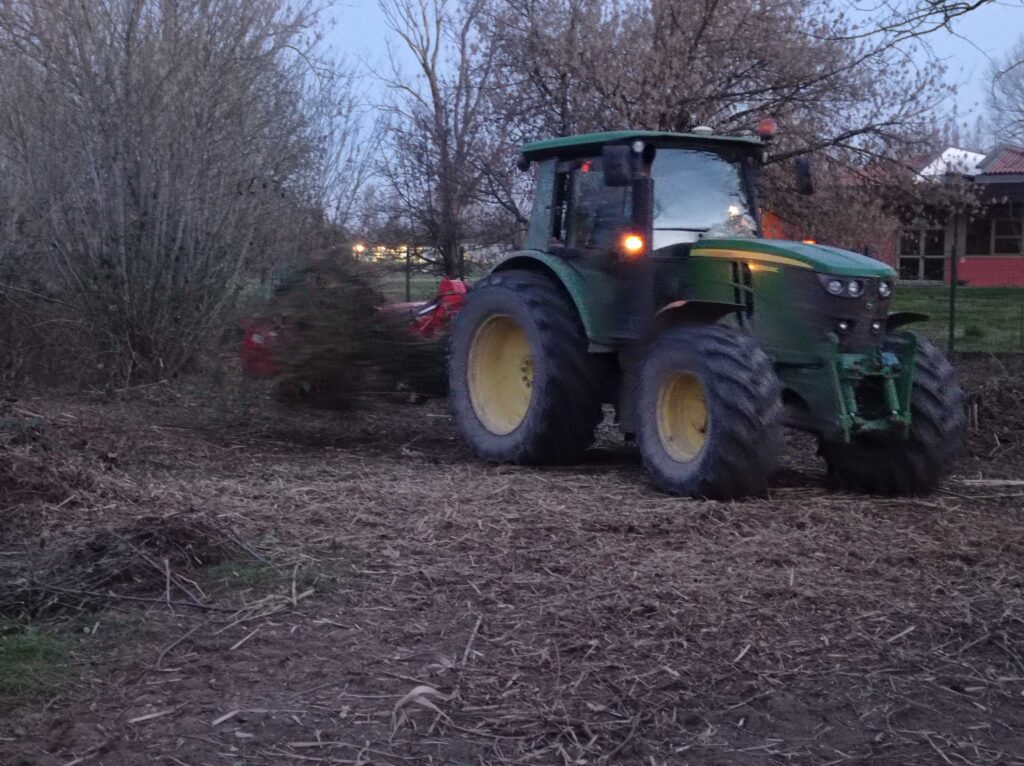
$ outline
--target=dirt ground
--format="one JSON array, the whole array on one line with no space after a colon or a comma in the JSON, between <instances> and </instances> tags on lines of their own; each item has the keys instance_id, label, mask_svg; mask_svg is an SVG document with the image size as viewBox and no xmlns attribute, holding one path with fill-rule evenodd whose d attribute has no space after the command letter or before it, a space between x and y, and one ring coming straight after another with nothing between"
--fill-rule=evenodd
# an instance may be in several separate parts
<instances>
[{"instance_id":1,"label":"dirt ground","mask_svg":"<svg viewBox=\"0 0 1024 766\"><path fill-rule=\"evenodd\" d=\"M768 499L728 504L669 499L646 486L636 453L609 431L584 465L554 469L495 467L475 462L457 440L443 401L415 405L377 400L357 414L314 412L272 404L255 389L213 398L182 386L157 386L104 396L22 398L8 406L7 421L24 424L0 477L0 627L26 623L61 636L67 649L59 673L0 696L0 764L652 764L1024 764L1024 362L981 357L960 361L972 400L970 444L956 474L939 493L920 499L880 499L831 491L809 441L795 436Z\"/></svg>"}]
</instances>

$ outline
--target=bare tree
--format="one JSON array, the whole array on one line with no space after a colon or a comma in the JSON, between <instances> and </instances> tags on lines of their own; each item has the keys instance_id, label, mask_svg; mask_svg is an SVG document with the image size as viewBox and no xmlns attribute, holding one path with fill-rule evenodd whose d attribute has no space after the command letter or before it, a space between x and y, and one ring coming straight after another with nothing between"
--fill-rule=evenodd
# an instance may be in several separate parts
<instances>
[{"instance_id":1,"label":"bare tree","mask_svg":"<svg viewBox=\"0 0 1024 766\"><path fill-rule=\"evenodd\" d=\"M991 85L986 104L990 124L995 137L998 141L1024 143L1024 37L1004 56L992 64L989 71Z\"/></svg>"},{"instance_id":2,"label":"bare tree","mask_svg":"<svg viewBox=\"0 0 1024 766\"><path fill-rule=\"evenodd\" d=\"M477 24L484 0L472 0L461 5L442 0L379 0L387 22L416 63L416 77L406 77L392 56L392 74L386 81L392 96L385 108L387 116L386 154L381 164L381 172L402 209L430 244L438 250L444 271L453 275L458 267L458 249L467 232L481 181L481 164L488 148L487 88L492 87L492 55L480 38Z\"/></svg>"},{"instance_id":3,"label":"bare tree","mask_svg":"<svg viewBox=\"0 0 1024 766\"><path fill-rule=\"evenodd\" d=\"M886 0L861 9L855 25L847 3L836 0L778 0L762 3L730 0L491 0L480 17L481 34L493 59L495 82L492 123L504 126L506 169L518 144L548 136L627 128L684 131L703 123L722 133L749 134L762 116L773 115L782 127L768 175L768 190L786 195L792 187L786 161L803 154L816 154L822 189L830 182L845 187L817 197L825 205L855 193L863 197L865 211L883 207L881 186L913 184L912 161L933 152L937 145L937 127L951 90L943 81L943 65L926 49L926 36L984 2L939 2L932 0ZM482 187L495 205L518 217L523 213L508 204L510 182L495 178ZM793 214L817 215L804 203L791 207Z\"/></svg>"}]
</instances>

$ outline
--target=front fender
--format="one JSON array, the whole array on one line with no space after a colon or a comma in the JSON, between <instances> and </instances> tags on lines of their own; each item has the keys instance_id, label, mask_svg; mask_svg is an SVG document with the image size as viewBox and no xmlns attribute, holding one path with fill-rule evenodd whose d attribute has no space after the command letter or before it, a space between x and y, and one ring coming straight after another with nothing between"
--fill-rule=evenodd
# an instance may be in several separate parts
<instances>
[{"instance_id":1,"label":"front fender","mask_svg":"<svg viewBox=\"0 0 1024 766\"><path fill-rule=\"evenodd\" d=\"M930 315L917 312L906 311L902 312L895 312L888 315L886 321L886 330L890 332L903 326L912 323L926 321L930 319Z\"/></svg>"}]
</instances>

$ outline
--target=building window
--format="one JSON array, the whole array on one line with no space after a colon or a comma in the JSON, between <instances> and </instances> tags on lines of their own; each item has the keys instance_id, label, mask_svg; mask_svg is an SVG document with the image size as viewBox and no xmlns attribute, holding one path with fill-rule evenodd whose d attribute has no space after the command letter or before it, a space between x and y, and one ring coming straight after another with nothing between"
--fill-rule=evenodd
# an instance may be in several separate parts
<instances>
[{"instance_id":1,"label":"building window","mask_svg":"<svg viewBox=\"0 0 1024 766\"><path fill-rule=\"evenodd\" d=\"M1018 255L1022 253L1022 244L1024 237L1024 204L1017 202L991 206L986 217L972 218L967 225L965 251L967 255Z\"/></svg>"},{"instance_id":2,"label":"building window","mask_svg":"<svg viewBox=\"0 0 1024 766\"><path fill-rule=\"evenodd\" d=\"M1020 254L1022 241L1022 221L1024 214L1022 203L1013 203L998 206L992 209L993 237L993 245L992 252L996 254Z\"/></svg>"},{"instance_id":3,"label":"building window","mask_svg":"<svg viewBox=\"0 0 1024 766\"><path fill-rule=\"evenodd\" d=\"M966 229L966 240L965 253L968 255L988 255L991 251L991 219L987 218L973 218L968 221Z\"/></svg>"},{"instance_id":4,"label":"building window","mask_svg":"<svg viewBox=\"0 0 1024 766\"><path fill-rule=\"evenodd\" d=\"M920 229L904 229L901 234L898 269L900 280L919 280L942 281L945 274L945 231L941 228L922 228Z\"/></svg>"}]
</instances>

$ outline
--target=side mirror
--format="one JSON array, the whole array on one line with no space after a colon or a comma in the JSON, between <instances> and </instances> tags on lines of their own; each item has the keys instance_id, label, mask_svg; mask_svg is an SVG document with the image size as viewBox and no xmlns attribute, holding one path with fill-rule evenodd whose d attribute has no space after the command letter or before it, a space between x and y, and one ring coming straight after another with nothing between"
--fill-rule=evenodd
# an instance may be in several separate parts
<instances>
[{"instance_id":1,"label":"side mirror","mask_svg":"<svg viewBox=\"0 0 1024 766\"><path fill-rule=\"evenodd\" d=\"M812 160L809 155L802 155L795 158L793 163L796 180L796 188L798 193L804 195L809 195L813 193L813 187Z\"/></svg>"},{"instance_id":2,"label":"side mirror","mask_svg":"<svg viewBox=\"0 0 1024 766\"><path fill-rule=\"evenodd\" d=\"M633 154L630 146L618 145L605 145L602 150L602 167L605 185L611 187L625 187L630 185L634 179L633 164Z\"/></svg>"}]
</instances>

